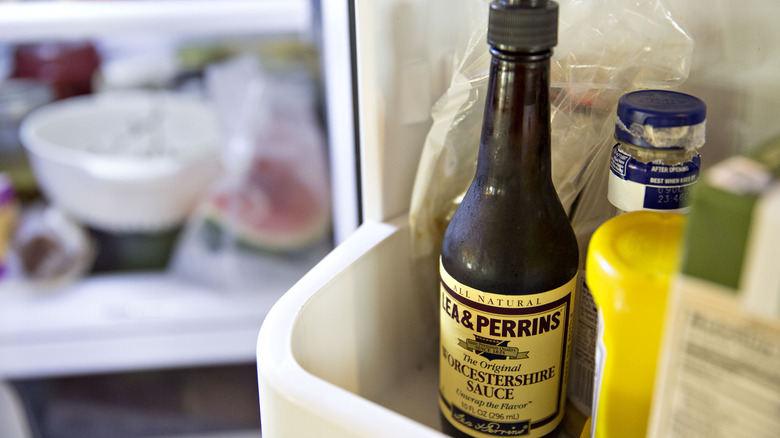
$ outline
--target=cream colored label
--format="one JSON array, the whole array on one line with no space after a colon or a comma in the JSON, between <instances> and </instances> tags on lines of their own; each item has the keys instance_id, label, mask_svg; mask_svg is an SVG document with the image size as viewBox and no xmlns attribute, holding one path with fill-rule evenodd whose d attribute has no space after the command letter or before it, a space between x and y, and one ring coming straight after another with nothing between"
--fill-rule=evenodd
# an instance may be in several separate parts
<instances>
[{"instance_id":1,"label":"cream colored label","mask_svg":"<svg viewBox=\"0 0 780 438\"><path fill-rule=\"evenodd\" d=\"M691 277L681 277L676 285L667 314L664 345L659 364L650 422L647 436L652 438L713 437L750 437L773 438L780 436L780 319L762 317L744 310L733 290Z\"/></svg>"},{"instance_id":2,"label":"cream colored label","mask_svg":"<svg viewBox=\"0 0 780 438\"><path fill-rule=\"evenodd\" d=\"M576 277L557 289L539 294L515 296L490 293L471 288L456 281L441 266L440 309L441 342L440 347L440 407L445 417L457 428L474 437L518 436L539 437L551 432L561 422L566 396L566 384L572 324L572 309Z\"/></svg>"}]
</instances>

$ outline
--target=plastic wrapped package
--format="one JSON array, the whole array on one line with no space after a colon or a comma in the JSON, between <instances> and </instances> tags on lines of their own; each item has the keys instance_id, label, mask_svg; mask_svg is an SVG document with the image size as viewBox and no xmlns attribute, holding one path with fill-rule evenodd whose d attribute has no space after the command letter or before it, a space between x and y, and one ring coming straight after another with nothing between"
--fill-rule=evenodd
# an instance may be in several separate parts
<instances>
[{"instance_id":1,"label":"plastic wrapped package","mask_svg":"<svg viewBox=\"0 0 780 438\"><path fill-rule=\"evenodd\" d=\"M661 0L641 0L634 2L615 0L560 0L560 17L558 45L554 50L551 75L552 133L552 166L553 180L577 234L587 236L612 213L606 198L609 149L613 144L614 114L619 97L626 92L647 88L672 88L679 85L687 78L694 41L677 23ZM469 39L458 47L454 62L451 84L432 109L432 126L426 139L416 177L410 209L414 256L421 259L422 276L435 278L439 248L444 231L475 171L489 59L486 32L489 0L482 0L469 6L474 20Z\"/></svg>"},{"instance_id":2,"label":"plastic wrapped package","mask_svg":"<svg viewBox=\"0 0 780 438\"><path fill-rule=\"evenodd\" d=\"M324 138L314 114L313 95L307 81L292 74L283 78L267 74L256 57L244 56L213 65L206 72L206 88L219 113L222 129L223 147L221 157L224 171L220 180L211 188L186 226L175 252L171 267L174 272L186 278L223 289L244 290L255 288L269 275L288 278L291 284L330 249L330 194Z\"/></svg>"},{"instance_id":3,"label":"plastic wrapped package","mask_svg":"<svg viewBox=\"0 0 780 438\"><path fill-rule=\"evenodd\" d=\"M95 243L86 229L57 208L36 203L25 208L21 213L18 224L14 232L8 264L9 278L20 279L38 289L57 290L82 278L93 265L96 253Z\"/></svg>"},{"instance_id":4,"label":"plastic wrapped package","mask_svg":"<svg viewBox=\"0 0 780 438\"><path fill-rule=\"evenodd\" d=\"M617 0L560 0L559 42L554 54L552 66L552 165L553 179L562 202L573 219L586 215L582 209L602 209L596 202L581 202L584 187L593 180L592 175L608 175L594 167L607 164L605 160L595 160L602 148L613 145L614 111L619 97L629 91L646 88L670 88L681 84L687 77L694 42L674 20L661 0L642 0L630 3ZM482 0L477 4L470 5L476 18L470 39L458 49L451 85L432 110L433 125L427 137L416 178L410 212L410 220L414 231L416 254L420 256L435 255L448 221L471 180L476 163L489 58L486 40L486 29L489 0Z\"/></svg>"}]
</instances>

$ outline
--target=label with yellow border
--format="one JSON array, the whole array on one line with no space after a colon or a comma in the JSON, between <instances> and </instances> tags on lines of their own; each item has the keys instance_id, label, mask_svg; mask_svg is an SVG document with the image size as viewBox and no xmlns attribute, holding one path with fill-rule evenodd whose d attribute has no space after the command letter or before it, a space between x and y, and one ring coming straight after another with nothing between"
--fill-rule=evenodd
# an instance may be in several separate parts
<instances>
[{"instance_id":1,"label":"label with yellow border","mask_svg":"<svg viewBox=\"0 0 780 438\"><path fill-rule=\"evenodd\" d=\"M566 396L566 385L572 324L572 308L577 275L564 285L551 291L528 295L508 295L489 293L471 288L456 281L440 266L441 281L440 294L440 408L445 417L454 427L474 437L522 436L527 437L539 437L551 432L562 420Z\"/></svg>"}]
</instances>

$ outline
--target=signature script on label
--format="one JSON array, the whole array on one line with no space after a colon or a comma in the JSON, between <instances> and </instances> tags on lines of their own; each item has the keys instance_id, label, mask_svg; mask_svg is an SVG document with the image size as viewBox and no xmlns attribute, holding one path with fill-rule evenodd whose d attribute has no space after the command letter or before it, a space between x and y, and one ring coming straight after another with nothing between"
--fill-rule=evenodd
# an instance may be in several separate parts
<instances>
[{"instance_id":1,"label":"signature script on label","mask_svg":"<svg viewBox=\"0 0 780 438\"><path fill-rule=\"evenodd\" d=\"M453 418L462 424L467 426L476 431L498 436L521 436L529 434L529 428L527 424L523 424L520 429L516 428L516 424L512 424L512 429L502 429L503 425L501 423L489 422L475 424L467 418L465 414L453 414Z\"/></svg>"}]
</instances>

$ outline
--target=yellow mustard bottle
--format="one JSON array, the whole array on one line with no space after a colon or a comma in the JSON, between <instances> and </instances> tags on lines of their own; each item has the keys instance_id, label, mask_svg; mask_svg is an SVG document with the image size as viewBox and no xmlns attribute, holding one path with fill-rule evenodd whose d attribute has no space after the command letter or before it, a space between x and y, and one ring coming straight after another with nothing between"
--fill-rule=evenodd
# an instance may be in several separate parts
<instances>
[{"instance_id":1,"label":"yellow mustard bottle","mask_svg":"<svg viewBox=\"0 0 780 438\"><path fill-rule=\"evenodd\" d=\"M684 215L646 211L634 211L612 218L600 226L592 236L586 258L586 279L601 317L599 356L598 362L602 365L600 388L597 392L595 416L592 420L596 438L619 437L644 437L646 433L667 298L671 280L677 271L681 252L680 246L685 220Z\"/></svg>"}]
</instances>

